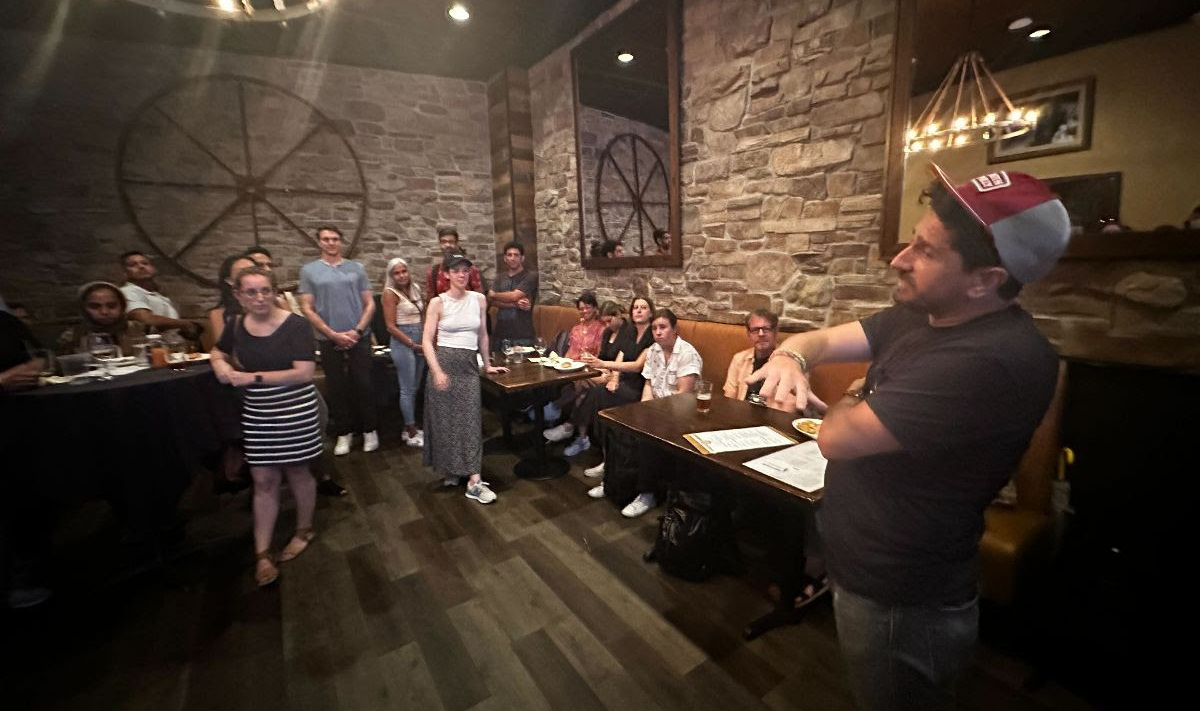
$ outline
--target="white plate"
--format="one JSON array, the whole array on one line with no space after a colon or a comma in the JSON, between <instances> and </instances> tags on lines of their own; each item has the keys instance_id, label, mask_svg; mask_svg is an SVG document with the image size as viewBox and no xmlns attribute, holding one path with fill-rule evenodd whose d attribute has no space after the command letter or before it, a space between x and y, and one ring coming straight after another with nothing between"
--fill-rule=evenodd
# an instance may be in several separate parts
<instances>
[{"instance_id":1,"label":"white plate","mask_svg":"<svg viewBox=\"0 0 1200 711\"><path fill-rule=\"evenodd\" d=\"M532 346L518 346L513 349L514 352L527 353L531 353L537 350Z\"/></svg>"},{"instance_id":2,"label":"white plate","mask_svg":"<svg viewBox=\"0 0 1200 711\"><path fill-rule=\"evenodd\" d=\"M809 418L799 418L792 422L792 427L801 433L813 438L817 440L822 421L821 419ZM816 431L809 431L814 427Z\"/></svg>"},{"instance_id":3,"label":"white plate","mask_svg":"<svg viewBox=\"0 0 1200 711\"><path fill-rule=\"evenodd\" d=\"M210 360L211 356L209 353L192 353L186 355L185 362L201 362Z\"/></svg>"},{"instance_id":4,"label":"white plate","mask_svg":"<svg viewBox=\"0 0 1200 711\"><path fill-rule=\"evenodd\" d=\"M586 364L582 362L568 361L564 361L552 366L557 370L565 372L578 370L584 368Z\"/></svg>"},{"instance_id":5,"label":"white plate","mask_svg":"<svg viewBox=\"0 0 1200 711\"><path fill-rule=\"evenodd\" d=\"M125 357L114 358L107 361L111 367L120 367L130 365L137 363L139 359L133 356L123 356Z\"/></svg>"},{"instance_id":6,"label":"white plate","mask_svg":"<svg viewBox=\"0 0 1200 711\"><path fill-rule=\"evenodd\" d=\"M528 362L537 364L538 363L543 363L545 359L541 357L531 357L526 359Z\"/></svg>"}]
</instances>

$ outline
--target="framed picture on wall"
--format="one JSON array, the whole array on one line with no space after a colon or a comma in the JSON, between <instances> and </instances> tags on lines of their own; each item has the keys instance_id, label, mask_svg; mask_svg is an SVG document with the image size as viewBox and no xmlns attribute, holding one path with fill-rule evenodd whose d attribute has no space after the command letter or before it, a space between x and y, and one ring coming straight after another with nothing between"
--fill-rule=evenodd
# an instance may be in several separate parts
<instances>
[{"instance_id":1,"label":"framed picture on wall","mask_svg":"<svg viewBox=\"0 0 1200 711\"><path fill-rule=\"evenodd\" d=\"M1014 105L1026 111L1032 109L1038 112L1038 121L1030 131L1018 136L990 143L988 149L988 163L992 164L1090 149L1094 95L1094 77L1087 77L1009 97Z\"/></svg>"},{"instance_id":2,"label":"framed picture on wall","mask_svg":"<svg viewBox=\"0 0 1200 711\"><path fill-rule=\"evenodd\" d=\"M1119 224L1122 172L1048 178L1043 181L1059 196L1070 216L1073 233L1087 233L1100 231L1104 224L1112 223Z\"/></svg>"}]
</instances>

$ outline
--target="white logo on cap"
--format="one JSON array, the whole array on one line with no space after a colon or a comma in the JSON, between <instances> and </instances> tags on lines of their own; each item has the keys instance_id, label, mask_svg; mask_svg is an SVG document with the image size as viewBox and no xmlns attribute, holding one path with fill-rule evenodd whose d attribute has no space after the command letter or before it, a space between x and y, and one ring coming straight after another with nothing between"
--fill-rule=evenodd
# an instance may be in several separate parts
<instances>
[{"instance_id":1,"label":"white logo on cap","mask_svg":"<svg viewBox=\"0 0 1200 711\"><path fill-rule=\"evenodd\" d=\"M986 192L1008 187L1012 184L1005 170L973 178L971 182L979 192Z\"/></svg>"}]
</instances>

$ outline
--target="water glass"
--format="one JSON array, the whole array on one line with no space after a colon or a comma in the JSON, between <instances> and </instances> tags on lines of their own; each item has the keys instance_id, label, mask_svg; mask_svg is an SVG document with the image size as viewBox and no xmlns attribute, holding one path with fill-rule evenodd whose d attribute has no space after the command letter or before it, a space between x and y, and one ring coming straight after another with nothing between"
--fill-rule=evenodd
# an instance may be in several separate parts
<instances>
[{"instance_id":1,"label":"water glass","mask_svg":"<svg viewBox=\"0 0 1200 711\"><path fill-rule=\"evenodd\" d=\"M514 348L512 340L508 339L504 339L502 342L502 351L505 357L505 362L512 362L513 358Z\"/></svg>"},{"instance_id":2,"label":"water glass","mask_svg":"<svg viewBox=\"0 0 1200 711\"><path fill-rule=\"evenodd\" d=\"M538 336L535 340L534 345L537 357L545 357L547 354L547 348L545 339Z\"/></svg>"}]
</instances>

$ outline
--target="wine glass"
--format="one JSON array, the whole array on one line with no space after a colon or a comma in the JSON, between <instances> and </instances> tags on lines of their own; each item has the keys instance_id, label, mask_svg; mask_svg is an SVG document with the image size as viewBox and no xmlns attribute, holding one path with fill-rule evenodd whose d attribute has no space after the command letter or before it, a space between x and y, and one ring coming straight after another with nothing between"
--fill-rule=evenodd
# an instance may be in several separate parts
<instances>
[{"instance_id":1,"label":"wine glass","mask_svg":"<svg viewBox=\"0 0 1200 711\"><path fill-rule=\"evenodd\" d=\"M99 366L103 379L111 379L110 360L119 357L119 350L109 334L95 333L88 336L88 343L89 351Z\"/></svg>"}]
</instances>

